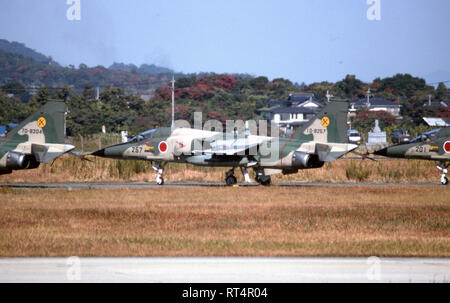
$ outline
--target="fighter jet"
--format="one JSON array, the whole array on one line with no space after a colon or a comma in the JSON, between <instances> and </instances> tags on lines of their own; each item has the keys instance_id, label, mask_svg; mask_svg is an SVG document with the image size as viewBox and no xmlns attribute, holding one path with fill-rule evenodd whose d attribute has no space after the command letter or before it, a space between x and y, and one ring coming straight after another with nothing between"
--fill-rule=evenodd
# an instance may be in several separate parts
<instances>
[{"instance_id":1,"label":"fighter jet","mask_svg":"<svg viewBox=\"0 0 450 303\"><path fill-rule=\"evenodd\" d=\"M188 128L164 128L152 129L135 136L128 142L112 146L96 151L92 155L108 158L152 161L153 168L156 172L156 183L160 185L164 184L163 173L165 164L169 162L186 163L203 166L232 167L225 175L225 183L230 186L236 184L235 169L240 167L246 182L252 182L246 169L253 168L256 174L255 180L262 185L271 185L271 175L279 173L288 174L297 173L299 169L321 168L325 162L332 162L358 147L348 142L346 132L347 102L334 102L329 104L315 117L288 137L262 136L247 134L240 135L232 132L225 133Z\"/></svg>"},{"instance_id":2,"label":"fighter jet","mask_svg":"<svg viewBox=\"0 0 450 303\"><path fill-rule=\"evenodd\" d=\"M65 103L62 101L49 101L7 134L7 138L0 146L0 174L11 174L13 170L32 169L39 167L40 163L49 163L63 154L72 151L75 147L64 142L65 124L65 114L67 110Z\"/></svg>"},{"instance_id":3,"label":"fighter jet","mask_svg":"<svg viewBox=\"0 0 450 303\"><path fill-rule=\"evenodd\" d=\"M375 154L388 157L399 158L413 159L432 160L438 162L437 167L441 172L441 178L440 180L443 185L448 185L448 180L446 176L448 172L447 168L450 164L450 127L437 129L424 133L409 141L381 149L373 153Z\"/></svg>"}]
</instances>

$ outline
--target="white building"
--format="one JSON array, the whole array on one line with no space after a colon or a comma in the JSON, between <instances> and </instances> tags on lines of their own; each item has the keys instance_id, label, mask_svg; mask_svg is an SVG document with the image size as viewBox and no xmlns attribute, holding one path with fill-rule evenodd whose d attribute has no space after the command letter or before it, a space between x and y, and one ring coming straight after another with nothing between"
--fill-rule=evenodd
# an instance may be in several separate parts
<instances>
[{"instance_id":1,"label":"white building","mask_svg":"<svg viewBox=\"0 0 450 303\"><path fill-rule=\"evenodd\" d=\"M270 121L277 124L281 131L287 132L289 130L293 131L293 128L300 126L311 119L313 117L322 109L323 105L320 104L310 99L310 100L288 107L282 107L270 110Z\"/></svg>"},{"instance_id":2,"label":"white building","mask_svg":"<svg viewBox=\"0 0 450 303\"><path fill-rule=\"evenodd\" d=\"M396 117L400 117L400 110L402 106L398 104L388 100L384 98L370 98L369 100L365 98L359 100L355 102L351 102L349 106L349 115L352 116L356 115L356 111L359 109L367 109L370 111L385 111Z\"/></svg>"},{"instance_id":3,"label":"white building","mask_svg":"<svg viewBox=\"0 0 450 303\"><path fill-rule=\"evenodd\" d=\"M284 101L268 101L268 107L258 110L258 114L259 114L272 122L277 124L281 131L287 132L303 124L308 121L324 107L318 101L312 93L296 93L294 94L290 94L288 98Z\"/></svg>"}]
</instances>

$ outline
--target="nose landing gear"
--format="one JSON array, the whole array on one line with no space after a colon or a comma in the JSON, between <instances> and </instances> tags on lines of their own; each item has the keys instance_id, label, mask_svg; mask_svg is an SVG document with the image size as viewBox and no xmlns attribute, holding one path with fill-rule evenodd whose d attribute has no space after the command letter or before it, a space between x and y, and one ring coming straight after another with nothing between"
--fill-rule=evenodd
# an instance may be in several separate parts
<instances>
[{"instance_id":1,"label":"nose landing gear","mask_svg":"<svg viewBox=\"0 0 450 303\"><path fill-rule=\"evenodd\" d=\"M157 173L156 176L156 184L158 185L162 185L164 184L164 180L163 176L164 168L166 164L167 163L156 163L158 164L153 164L152 167Z\"/></svg>"},{"instance_id":2,"label":"nose landing gear","mask_svg":"<svg viewBox=\"0 0 450 303\"><path fill-rule=\"evenodd\" d=\"M444 165L446 164L442 163L438 165L437 164L437 168L441 171L441 176L440 180L442 185L447 185L448 183L448 177L447 179L446 175L448 172L448 170L447 169L450 164Z\"/></svg>"}]
</instances>

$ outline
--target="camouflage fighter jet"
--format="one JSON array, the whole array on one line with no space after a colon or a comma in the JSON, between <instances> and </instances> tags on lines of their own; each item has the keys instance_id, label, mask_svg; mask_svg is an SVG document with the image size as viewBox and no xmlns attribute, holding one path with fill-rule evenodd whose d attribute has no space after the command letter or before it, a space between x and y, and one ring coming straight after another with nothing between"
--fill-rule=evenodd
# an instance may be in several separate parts
<instances>
[{"instance_id":1,"label":"camouflage fighter jet","mask_svg":"<svg viewBox=\"0 0 450 303\"><path fill-rule=\"evenodd\" d=\"M399 158L413 159L432 160L438 162L437 167L441 172L441 178L440 180L443 185L449 184L446 175L448 171L447 169L450 163L450 127L437 129L424 133L409 141L381 149L373 153L375 154L388 157Z\"/></svg>"},{"instance_id":2,"label":"camouflage fighter jet","mask_svg":"<svg viewBox=\"0 0 450 303\"><path fill-rule=\"evenodd\" d=\"M0 146L0 174L10 174L13 170L28 169L33 169L39 167L40 163L49 163L63 154L72 151L75 147L64 142L66 105L63 101L49 101L7 134L7 138Z\"/></svg>"},{"instance_id":3,"label":"camouflage fighter jet","mask_svg":"<svg viewBox=\"0 0 450 303\"><path fill-rule=\"evenodd\" d=\"M270 176L277 173L289 174L296 173L300 169L318 168L323 166L325 162L331 162L339 158L356 148L355 144L348 143L346 132L347 110L348 106L346 102L334 102L328 104L325 108L307 123L288 138L283 138L251 135L239 136L233 133L227 133L188 128L161 128L149 130L134 137L128 142L112 146L96 151L92 155L109 158L152 161L153 169L157 172L156 183L160 185L164 184L163 173L165 164L169 162L187 163L202 166L232 167L225 175L225 183L230 186L236 184L235 169L239 167L243 173L246 183L251 181L247 172L247 168L253 168L256 174L256 181L263 185L269 185L271 181Z\"/></svg>"}]
</instances>

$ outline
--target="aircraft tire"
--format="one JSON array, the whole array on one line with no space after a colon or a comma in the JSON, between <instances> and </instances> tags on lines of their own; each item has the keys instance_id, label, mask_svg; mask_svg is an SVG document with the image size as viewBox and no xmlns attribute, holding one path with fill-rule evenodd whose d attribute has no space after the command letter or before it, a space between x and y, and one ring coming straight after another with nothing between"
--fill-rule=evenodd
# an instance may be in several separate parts
<instances>
[{"instance_id":1,"label":"aircraft tire","mask_svg":"<svg viewBox=\"0 0 450 303\"><path fill-rule=\"evenodd\" d=\"M227 185L230 186L235 185L237 182L236 176L235 178L232 174L231 176L226 177L226 181L225 179Z\"/></svg>"},{"instance_id":2,"label":"aircraft tire","mask_svg":"<svg viewBox=\"0 0 450 303\"><path fill-rule=\"evenodd\" d=\"M259 176L261 177L257 177L256 180L258 183L264 186L269 186L271 184L271 180L270 176Z\"/></svg>"},{"instance_id":3,"label":"aircraft tire","mask_svg":"<svg viewBox=\"0 0 450 303\"><path fill-rule=\"evenodd\" d=\"M265 179L265 181L261 183L263 186L270 186L271 182L271 179L269 175L266 181Z\"/></svg>"}]
</instances>

